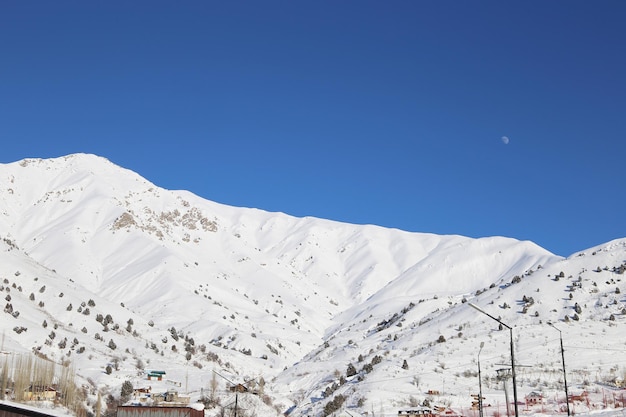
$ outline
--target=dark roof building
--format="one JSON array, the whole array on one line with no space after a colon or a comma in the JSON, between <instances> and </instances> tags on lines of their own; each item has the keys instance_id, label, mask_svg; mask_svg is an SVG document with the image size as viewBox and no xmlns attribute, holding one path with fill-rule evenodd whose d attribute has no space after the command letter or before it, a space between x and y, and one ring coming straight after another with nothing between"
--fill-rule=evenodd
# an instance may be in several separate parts
<instances>
[{"instance_id":1,"label":"dark roof building","mask_svg":"<svg viewBox=\"0 0 626 417\"><path fill-rule=\"evenodd\" d=\"M58 417L53 414L49 414L39 411L32 407L24 406L20 404L14 403L9 404L9 403L0 400L0 417Z\"/></svg>"}]
</instances>

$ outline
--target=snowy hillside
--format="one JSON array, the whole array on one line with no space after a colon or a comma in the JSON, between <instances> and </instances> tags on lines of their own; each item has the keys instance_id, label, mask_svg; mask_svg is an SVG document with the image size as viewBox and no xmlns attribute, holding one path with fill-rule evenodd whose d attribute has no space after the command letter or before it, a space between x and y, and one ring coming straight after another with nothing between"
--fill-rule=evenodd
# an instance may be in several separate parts
<instances>
[{"instance_id":1,"label":"snowy hillside","mask_svg":"<svg viewBox=\"0 0 626 417\"><path fill-rule=\"evenodd\" d=\"M333 410L394 416L398 410L422 404L449 406L467 415L478 386L477 357L480 348L484 395L494 411L504 412L505 393L496 371L510 364L508 329L498 330L498 323L468 305L469 300L513 328L519 400L535 390L544 393L543 413L557 412L564 401L559 333L546 322L553 322L563 333L571 390L596 394L585 406L587 411L606 401L605 388L623 376L625 362L620 356L624 343L626 239L609 242L562 259L530 242L498 237L478 239L417 233L224 206L183 191L167 191L98 156L79 154L50 160L30 159L0 166L0 288L5 299L2 348L8 358L30 352L74 367L78 381L86 387L85 406L94 411L97 394L118 396L124 381L131 381L135 387L160 384L146 379L146 369L159 369L168 373L162 389L175 388L196 400L205 395L218 376L221 407L228 407L234 394L227 390L228 382L264 381L263 395L241 395L248 415L274 415L290 410L293 415L322 416ZM219 407L208 407L207 414L217 415Z\"/></svg>"}]
</instances>

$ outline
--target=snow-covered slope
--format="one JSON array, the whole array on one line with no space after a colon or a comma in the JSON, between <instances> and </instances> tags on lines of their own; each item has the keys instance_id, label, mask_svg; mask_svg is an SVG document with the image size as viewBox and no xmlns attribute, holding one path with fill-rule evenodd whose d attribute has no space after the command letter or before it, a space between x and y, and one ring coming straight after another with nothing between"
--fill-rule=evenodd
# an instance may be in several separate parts
<instances>
[{"instance_id":1,"label":"snow-covered slope","mask_svg":"<svg viewBox=\"0 0 626 417\"><path fill-rule=\"evenodd\" d=\"M94 155L79 154L50 160L30 159L0 166L0 275L7 305L1 322L4 352L34 351L59 363L72 362L79 377L97 389L117 394L124 379L141 385L140 367L161 368L193 396L199 397L216 371L234 381L262 378L266 383L266 406L260 404L257 414L287 410L320 416L334 396L341 394L354 412L381 408L381 414L395 414L398 408L426 398L425 388L451 394L440 402L465 407L476 381L466 373L473 370L479 341L485 341L484 358L492 357L491 373L508 360L505 334L494 330L494 322L466 304L470 300L515 327L521 362L530 361L543 367L558 368L554 330L544 324L576 316L562 326L577 326L576 334L588 332L589 350L579 354L598 373L609 363L590 347L599 342L598 333L624 341L621 332L623 299L619 291L626 254L624 239L562 259L530 242L498 237L478 239L406 232L369 225L363 226L220 205L184 191L164 190L133 173ZM344 382L347 365L353 364L360 372ZM118 369L108 375L102 370L114 360Z\"/></svg>"}]
</instances>

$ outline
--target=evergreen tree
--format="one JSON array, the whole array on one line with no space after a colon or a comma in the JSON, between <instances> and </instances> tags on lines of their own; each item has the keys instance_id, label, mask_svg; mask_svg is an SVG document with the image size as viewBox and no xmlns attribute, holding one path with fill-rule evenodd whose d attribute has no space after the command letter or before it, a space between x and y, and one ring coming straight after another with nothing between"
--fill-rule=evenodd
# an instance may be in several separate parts
<instances>
[{"instance_id":1,"label":"evergreen tree","mask_svg":"<svg viewBox=\"0 0 626 417\"><path fill-rule=\"evenodd\" d=\"M351 363L347 366L346 376L349 377L356 375L357 371L353 364Z\"/></svg>"},{"instance_id":2,"label":"evergreen tree","mask_svg":"<svg viewBox=\"0 0 626 417\"><path fill-rule=\"evenodd\" d=\"M128 401L134 389L132 383L128 380L127 380L122 384L121 391L121 401L124 402Z\"/></svg>"}]
</instances>

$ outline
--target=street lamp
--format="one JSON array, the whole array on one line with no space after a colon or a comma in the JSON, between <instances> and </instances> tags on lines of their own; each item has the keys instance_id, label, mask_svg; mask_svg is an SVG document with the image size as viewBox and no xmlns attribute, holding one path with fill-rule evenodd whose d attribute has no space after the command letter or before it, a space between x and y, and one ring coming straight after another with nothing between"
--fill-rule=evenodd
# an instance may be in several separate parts
<instances>
[{"instance_id":1,"label":"street lamp","mask_svg":"<svg viewBox=\"0 0 626 417\"><path fill-rule=\"evenodd\" d=\"M479 413L479 417L483 417L483 406L482 397L483 399L482 392L481 369L480 366L480 354L484 346L484 342L481 342L478 354L478 367L479 389L479 395L478 399Z\"/></svg>"},{"instance_id":2,"label":"street lamp","mask_svg":"<svg viewBox=\"0 0 626 417\"><path fill-rule=\"evenodd\" d=\"M499 319L486 312L477 306L471 303L468 303L471 307L484 314L501 324L503 326L509 329L510 335L510 349L511 363L512 379L513 387L514 403L514 407L515 417L519 417L518 408L516 381L515 363L514 354L514 345L512 327L504 323Z\"/></svg>"},{"instance_id":3,"label":"street lamp","mask_svg":"<svg viewBox=\"0 0 626 417\"><path fill-rule=\"evenodd\" d=\"M568 390L566 376L566 372L564 354L563 342L562 338L562 334L561 330L556 327L550 322L546 323L559 332L560 344L562 360L563 371L564 379L564 386L566 401L567 411L567 415L570 416L569 398L568 394Z\"/></svg>"}]
</instances>

